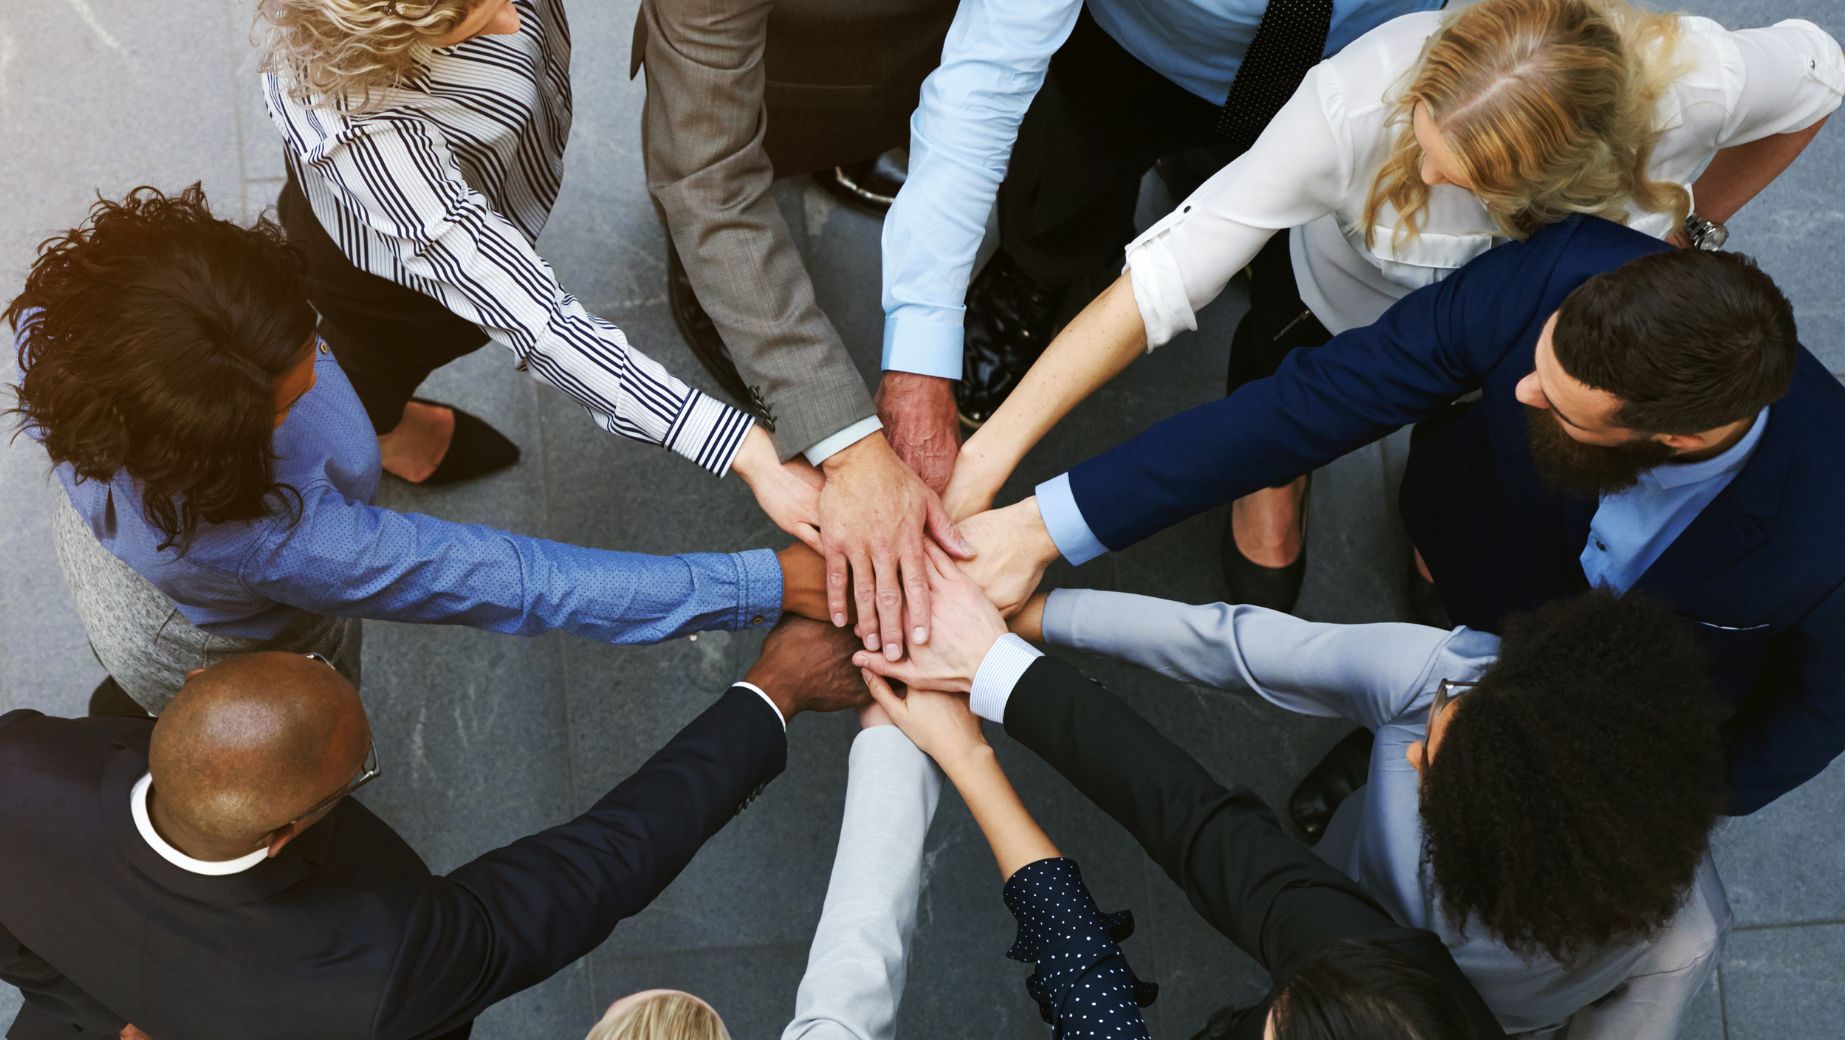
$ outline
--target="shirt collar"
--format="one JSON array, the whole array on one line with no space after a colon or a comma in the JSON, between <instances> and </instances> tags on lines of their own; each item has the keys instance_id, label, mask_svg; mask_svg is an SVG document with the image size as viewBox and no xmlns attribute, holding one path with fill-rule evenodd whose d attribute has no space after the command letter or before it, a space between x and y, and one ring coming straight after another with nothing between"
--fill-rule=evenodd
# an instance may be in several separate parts
<instances>
[{"instance_id":1,"label":"shirt collar","mask_svg":"<svg viewBox=\"0 0 1845 1040\"><path fill-rule=\"evenodd\" d=\"M1694 462L1678 464L1662 464L1641 473L1642 480L1661 489L1670 490L1718 478L1731 476L1746 464L1760 440L1766 425L1769 409L1765 407L1755 418L1749 430L1736 443L1717 455Z\"/></svg>"},{"instance_id":2,"label":"shirt collar","mask_svg":"<svg viewBox=\"0 0 1845 1040\"><path fill-rule=\"evenodd\" d=\"M151 787L151 773L142 776L131 791L131 810L135 825L144 841L167 862L191 873L209 876L225 876L241 873L258 865L268 858L266 848L261 848L236 859L221 861L200 860L187 855L171 845L153 826L148 809L148 793Z\"/></svg>"}]
</instances>

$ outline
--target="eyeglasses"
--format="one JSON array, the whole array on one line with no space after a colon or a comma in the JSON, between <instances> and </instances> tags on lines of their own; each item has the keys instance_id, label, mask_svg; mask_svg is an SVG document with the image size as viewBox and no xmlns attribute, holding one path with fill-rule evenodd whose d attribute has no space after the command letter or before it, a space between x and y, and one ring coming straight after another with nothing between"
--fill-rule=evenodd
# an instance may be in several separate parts
<instances>
[{"instance_id":1,"label":"eyeglasses","mask_svg":"<svg viewBox=\"0 0 1845 1040\"><path fill-rule=\"evenodd\" d=\"M327 810L344 798L351 795L380 775L381 770L374 739L369 746L367 755L359 771L342 789L317 803L283 826L288 826ZM331 667L335 667L329 659L317 653L307 652L301 655Z\"/></svg>"},{"instance_id":2,"label":"eyeglasses","mask_svg":"<svg viewBox=\"0 0 1845 1040\"><path fill-rule=\"evenodd\" d=\"M1477 681L1460 681L1443 679L1439 683L1429 709L1427 731L1422 742L1421 761L1422 772L1426 776L1430 768L1430 748L1435 721L1454 699L1467 690L1478 685Z\"/></svg>"}]
</instances>

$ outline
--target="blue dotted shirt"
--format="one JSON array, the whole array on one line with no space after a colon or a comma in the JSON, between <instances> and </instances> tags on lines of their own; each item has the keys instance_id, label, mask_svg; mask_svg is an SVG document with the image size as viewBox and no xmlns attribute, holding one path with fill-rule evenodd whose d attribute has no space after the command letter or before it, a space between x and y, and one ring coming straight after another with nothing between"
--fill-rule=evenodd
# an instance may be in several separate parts
<instances>
[{"instance_id":1,"label":"blue dotted shirt","mask_svg":"<svg viewBox=\"0 0 1845 1040\"><path fill-rule=\"evenodd\" d=\"M771 625L779 615L783 587L779 565L772 550L658 556L593 549L371 506L381 473L374 432L354 391L333 357L323 350L316 363L316 385L298 401L274 437L277 479L300 493L300 519L293 523L280 511L257 520L200 526L186 551L159 548L163 537L142 514L139 482L123 471L107 482L79 480L68 463L55 469L74 507L106 548L166 594L189 621L219 635L273 639L308 612L409 622L458 624L505 633L534 634L556 629L611 643L649 643L689 632Z\"/></svg>"},{"instance_id":2,"label":"blue dotted shirt","mask_svg":"<svg viewBox=\"0 0 1845 1040\"><path fill-rule=\"evenodd\" d=\"M1054 1040L1151 1040L1139 1008L1152 1004L1158 987L1137 979L1117 943L1132 935L1133 921L1130 913L1101 914L1082 880L1077 863L1066 858L1042 859L1019 869L1004 885L1003 896L1020 927L1008 958L1035 964L1038 970L1026 981L1029 994L1038 1002L1043 1019L1052 1025Z\"/></svg>"}]
</instances>

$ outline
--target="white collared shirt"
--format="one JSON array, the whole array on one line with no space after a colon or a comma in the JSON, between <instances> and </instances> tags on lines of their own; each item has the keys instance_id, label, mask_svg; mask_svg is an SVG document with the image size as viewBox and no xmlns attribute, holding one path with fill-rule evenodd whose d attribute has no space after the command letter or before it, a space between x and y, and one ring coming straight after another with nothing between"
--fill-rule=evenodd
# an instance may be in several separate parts
<instances>
[{"instance_id":1,"label":"white collared shirt","mask_svg":"<svg viewBox=\"0 0 1845 1040\"><path fill-rule=\"evenodd\" d=\"M1301 299L1333 334L1375 322L1395 300L1441 279L1502 240L1489 215L1472 192L1448 184L1431 187L1418 236L1394 243L1399 218L1389 206L1378 217L1371 245L1360 225L1370 187L1398 137L1391 98L1444 16L1431 12L1405 15L1381 25L1314 68L1254 145L1126 248L1133 286L1151 348L1196 325L1195 310L1216 297L1276 230L1292 229L1291 250ZM1731 31L1704 17L1680 17L1677 57L1689 66L1663 94L1656 112L1661 134L1648 159L1650 177L1689 187L1722 149L1809 127L1838 108L1845 88L1845 58L1837 41L1809 21L1787 20L1770 27ZM1627 225L1661 239L1676 228L1671 214L1630 208Z\"/></svg>"},{"instance_id":2,"label":"white collared shirt","mask_svg":"<svg viewBox=\"0 0 1845 1040\"><path fill-rule=\"evenodd\" d=\"M150 847L166 861L188 872L209 876L227 876L243 872L256 866L267 858L268 848L261 848L236 859L220 861L200 860L181 852L160 835L152 823L148 808L148 798L152 779L150 774L144 774L131 790L131 811L137 830Z\"/></svg>"}]
</instances>

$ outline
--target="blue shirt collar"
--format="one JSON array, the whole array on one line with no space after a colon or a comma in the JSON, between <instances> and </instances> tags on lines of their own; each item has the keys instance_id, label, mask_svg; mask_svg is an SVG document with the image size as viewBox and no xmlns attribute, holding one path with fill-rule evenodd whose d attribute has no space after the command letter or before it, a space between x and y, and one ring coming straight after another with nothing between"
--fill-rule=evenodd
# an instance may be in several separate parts
<instances>
[{"instance_id":1,"label":"blue shirt collar","mask_svg":"<svg viewBox=\"0 0 1845 1040\"><path fill-rule=\"evenodd\" d=\"M1660 489L1671 490L1719 478L1731 476L1745 466L1760 440L1767 423L1769 409L1765 408L1756 416L1752 425L1742 438L1719 454L1696 462L1662 464L1644 472L1639 476L1642 482Z\"/></svg>"}]
</instances>

